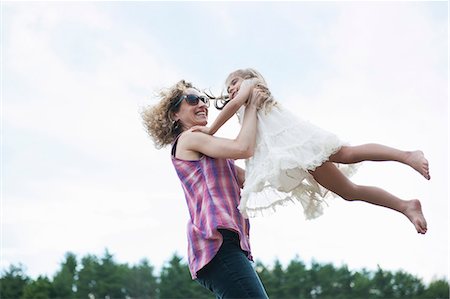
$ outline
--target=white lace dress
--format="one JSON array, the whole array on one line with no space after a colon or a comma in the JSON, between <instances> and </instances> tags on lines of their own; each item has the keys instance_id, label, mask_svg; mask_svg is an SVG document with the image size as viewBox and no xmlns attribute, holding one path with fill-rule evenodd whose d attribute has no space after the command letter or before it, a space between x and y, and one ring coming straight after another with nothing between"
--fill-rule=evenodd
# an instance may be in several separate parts
<instances>
[{"instance_id":1,"label":"white lace dress","mask_svg":"<svg viewBox=\"0 0 450 299\"><path fill-rule=\"evenodd\" d=\"M312 219L322 215L326 197L336 195L319 185L307 170L313 170L324 162L345 144L337 136L295 116L285 109L279 103L268 113L258 110L258 123L255 152L253 157L246 160L246 172L244 188L241 193L240 211L245 218L269 214L275 211L277 206L292 202L300 202L303 207L306 219ZM336 164L343 173L349 177L355 173L358 164ZM242 106L237 114L241 123L245 110Z\"/></svg>"}]
</instances>

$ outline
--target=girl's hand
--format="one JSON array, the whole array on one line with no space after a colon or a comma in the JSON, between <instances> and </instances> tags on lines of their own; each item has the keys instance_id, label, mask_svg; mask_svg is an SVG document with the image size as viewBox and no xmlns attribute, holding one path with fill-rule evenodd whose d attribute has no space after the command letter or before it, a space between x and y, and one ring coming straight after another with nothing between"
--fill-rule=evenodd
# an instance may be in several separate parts
<instances>
[{"instance_id":1,"label":"girl's hand","mask_svg":"<svg viewBox=\"0 0 450 299\"><path fill-rule=\"evenodd\" d=\"M189 129L190 131L195 132L200 132L210 135L212 135L209 127L205 126L201 126L197 125Z\"/></svg>"}]
</instances>

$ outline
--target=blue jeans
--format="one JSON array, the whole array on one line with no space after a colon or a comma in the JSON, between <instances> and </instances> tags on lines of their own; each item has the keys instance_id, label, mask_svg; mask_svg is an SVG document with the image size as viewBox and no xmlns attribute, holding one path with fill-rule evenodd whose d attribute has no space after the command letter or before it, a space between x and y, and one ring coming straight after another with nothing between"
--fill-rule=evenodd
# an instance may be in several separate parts
<instances>
[{"instance_id":1,"label":"blue jeans","mask_svg":"<svg viewBox=\"0 0 450 299\"><path fill-rule=\"evenodd\" d=\"M212 260L197 273L197 280L201 285L214 293L217 298L264 298L268 299L265 289L247 257L245 252L240 247L238 234L228 230L223 230L219 230L223 237L223 243L218 252Z\"/></svg>"}]
</instances>

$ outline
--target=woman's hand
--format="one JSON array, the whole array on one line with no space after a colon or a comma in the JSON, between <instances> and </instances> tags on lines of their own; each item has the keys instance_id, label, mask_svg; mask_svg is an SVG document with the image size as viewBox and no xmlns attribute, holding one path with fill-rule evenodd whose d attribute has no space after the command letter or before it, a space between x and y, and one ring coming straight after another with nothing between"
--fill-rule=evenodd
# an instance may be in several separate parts
<instances>
[{"instance_id":1,"label":"woman's hand","mask_svg":"<svg viewBox=\"0 0 450 299\"><path fill-rule=\"evenodd\" d=\"M243 80L239 88L239 90L243 90L249 88L247 89L251 89L253 88L258 84L259 80L256 78L250 78L252 79L247 79Z\"/></svg>"},{"instance_id":2,"label":"woman's hand","mask_svg":"<svg viewBox=\"0 0 450 299\"><path fill-rule=\"evenodd\" d=\"M259 88L253 88L253 89L247 102L247 106L252 106L257 107L255 108L261 107L261 103L266 99L267 95L264 91Z\"/></svg>"},{"instance_id":3,"label":"woman's hand","mask_svg":"<svg viewBox=\"0 0 450 299\"><path fill-rule=\"evenodd\" d=\"M200 132L210 135L212 135L210 129L210 127L205 126L201 126L197 125L189 129L189 131L196 132Z\"/></svg>"}]
</instances>

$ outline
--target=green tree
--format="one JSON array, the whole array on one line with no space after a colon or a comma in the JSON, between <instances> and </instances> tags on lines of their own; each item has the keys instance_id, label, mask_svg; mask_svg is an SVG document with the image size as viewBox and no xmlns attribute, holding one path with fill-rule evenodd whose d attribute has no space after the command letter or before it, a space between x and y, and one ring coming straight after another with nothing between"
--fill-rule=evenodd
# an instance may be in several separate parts
<instances>
[{"instance_id":1,"label":"green tree","mask_svg":"<svg viewBox=\"0 0 450 299\"><path fill-rule=\"evenodd\" d=\"M153 274L153 267L149 263L148 259L144 259L137 265L128 270L126 278L126 283L127 295L133 298L140 298L145 299L156 298L158 285L156 277Z\"/></svg>"},{"instance_id":2,"label":"green tree","mask_svg":"<svg viewBox=\"0 0 450 299\"><path fill-rule=\"evenodd\" d=\"M52 285L49 279L45 276L39 276L36 280L32 281L25 286L22 298L25 299L41 299L54 298L53 293L52 295L53 290Z\"/></svg>"},{"instance_id":3,"label":"green tree","mask_svg":"<svg viewBox=\"0 0 450 299\"><path fill-rule=\"evenodd\" d=\"M331 287L332 292L336 292L336 294L340 294L337 296L333 298L348 298L349 296L352 292L352 280L353 276L346 265L344 265L339 268L335 269L334 275L334 280Z\"/></svg>"},{"instance_id":4,"label":"green tree","mask_svg":"<svg viewBox=\"0 0 450 299\"><path fill-rule=\"evenodd\" d=\"M24 289L28 283L30 279L24 272L23 265L19 264L18 266L10 265L9 270L4 271L0 280L0 293L2 299L14 299L21 298L23 295Z\"/></svg>"},{"instance_id":5,"label":"green tree","mask_svg":"<svg viewBox=\"0 0 450 299\"><path fill-rule=\"evenodd\" d=\"M394 296L393 282L394 282L392 273L388 271L383 271L378 265L378 269L374 276L372 280L372 288L369 292L374 295L374 298L393 298Z\"/></svg>"},{"instance_id":6,"label":"green tree","mask_svg":"<svg viewBox=\"0 0 450 299\"><path fill-rule=\"evenodd\" d=\"M163 299L168 298L212 298L212 293L205 289L196 282L191 279L188 266L180 261L183 259L181 259L178 255L174 254L171 260L163 268L160 275L159 292L159 298Z\"/></svg>"},{"instance_id":7,"label":"green tree","mask_svg":"<svg viewBox=\"0 0 450 299\"><path fill-rule=\"evenodd\" d=\"M346 265L336 269L333 264L320 264L316 262L313 262L311 267L310 274L312 282L312 287L310 292L311 298L347 298L352 295L352 275Z\"/></svg>"},{"instance_id":8,"label":"green tree","mask_svg":"<svg viewBox=\"0 0 450 299\"><path fill-rule=\"evenodd\" d=\"M352 281L350 285L351 287L352 298L357 299L375 298L375 295L371 293L372 285L372 276L371 272L370 272L365 269L364 269L360 272L355 272L352 276Z\"/></svg>"},{"instance_id":9,"label":"green tree","mask_svg":"<svg viewBox=\"0 0 450 299\"><path fill-rule=\"evenodd\" d=\"M115 262L112 255L106 249L103 257L100 259L92 255L88 255L82 258L81 263L82 267L78 273L78 279L76 282L76 298L86 298L92 295L98 298L103 298L107 297L112 298L122 298L127 295L126 280L126 276L129 271L128 265L120 265Z\"/></svg>"},{"instance_id":10,"label":"green tree","mask_svg":"<svg viewBox=\"0 0 450 299\"><path fill-rule=\"evenodd\" d=\"M65 259L51 281L45 276L39 276L35 281L25 275L22 265L17 266L11 265L8 270L2 272L0 279L0 295L1 299L79 298L138 298L146 299L155 298L212 298L213 294L191 279L188 265L182 262L182 258L175 254L164 266L158 279L153 273L154 269L146 259L142 260L138 265L118 264L106 249L102 259L92 255L83 257L79 266L76 256L69 252L65 255ZM337 268L331 264L321 264L313 261L308 270L305 264L296 256L284 270L279 260L275 261L273 267L268 267L258 261L255 268L271 298L318 298L322 299L333 298L365 299L384 298L433 299L449 299L449 282L445 279L432 281L426 288L421 279L403 271L391 272L383 270L379 267L375 273L365 269L351 273L345 265Z\"/></svg>"},{"instance_id":11,"label":"green tree","mask_svg":"<svg viewBox=\"0 0 450 299\"><path fill-rule=\"evenodd\" d=\"M124 297L126 291L125 288L125 280L124 275L128 266L126 265L118 265L114 260L112 255L106 249L104 255L101 259L101 262L96 264L96 268L95 275L96 273L97 290L96 297L103 298L107 297L114 298L120 298Z\"/></svg>"},{"instance_id":12,"label":"green tree","mask_svg":"<svg viewBox=\"0 0 450 299\"><path fill-rule=\"evenodd\" d=\"M314 276L314 283L315 287L313 289L313 294L320 298L330 298L330 296L337 296L334 292L336 287L335 276L336 270L332 264L327 264L323 265L316 263L314 263L311 269L315 271Z\"/></svg>"},{"instance_id":13,"label":"green tree","mask_svg":"<svg viewBox=\"0 0 450 299\"><path fill-rule=\"evenodd\" d=\"M300 261L298 257L295 257L289 264L286 269L284 283L284 295L289 298L309 298L311 290L311 281L310 276L306 267L304 263Z\"/></svg>"},{"instance_id":14,"label":"green tree","mask_svg":"<svg viewBox=\"0 0 450 299\"><path fill-rule=\"evenodd\" d=\"M442 299L449 298L449 283L448 281L444 279L439 279L441 280L433 280L425 290L422 296L422 298L431 299Z\"/></svg>"},{"instance_id":15,"label":"green tree","mask_svg":"<svg viewBox=\"0 0 450 299\"><path fill-rule=\"evenodd\" d=\"M276 259L272 270L266 282L267 286L267 292L270 294L271 298L284 298L286 297L285 288L284 290L285 280L285 274L282 266L279 260L277 259Z\"/></svg>"},{"instance_id":16,"label":"green tree","mask_svg":"<svg viewBox=\"0 0 450 299\"><path fill-rule=\"evenodd\" d=\"M403 271L398 271L394 273L393 280L393 298L419 298L423 294L425 287L422 281L416 277L410 274Z\"/></svg>"},{"instance_id":17,"label":"green tree","mask_svg":"<svg viewBox=\"0 0 450 299\"><path fill-rule=\"evenodd\" d=\"M75 293L74 291L76 283L77 269L77 258L73 253L69 252L65 256L65 260L61 264L61 269L57 272L53 278L52 287L53 285L53 293L55 298L62 298L71 299L75 298Z\"/></svg>"},{"instance_id":18,"label":"green tree","mask_svg":"<svg viewBox=\"0 0 450 299\"><path fill-rule=\"evenodd\" d=\"M98 288L97 283L98 274L97 274L99 262L96 256L90 255L86 255L88 256L83 257L81 261L81 268L78 273L78 279L76 282L76 298L88 298L90 294L91 294L97 297L98 293Z\"/></svg>"},{"instance_id":19,"label":"green tree","mask_svg":"<svg viewBox=\"0 0 450 299\"><path fill-rule=\"evenodd\" d=\"M271 293L269 293L270 286L269 285L272 273L271 272L262 262L257 260L255 263L255 267L254 267L269 297L270 298L274 298Z\"/></svg>"}]
</instances>

